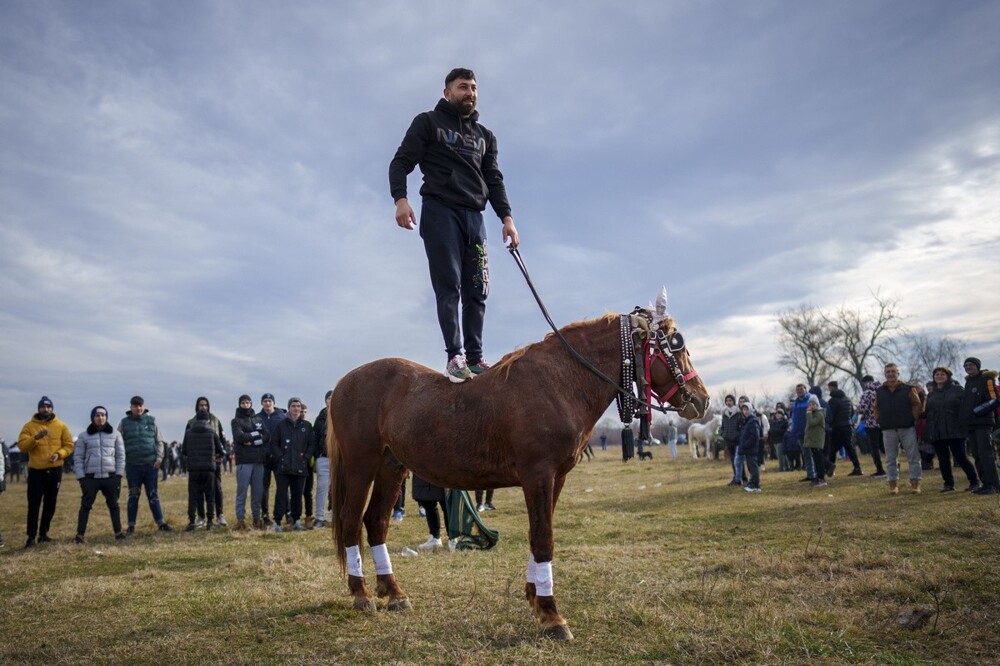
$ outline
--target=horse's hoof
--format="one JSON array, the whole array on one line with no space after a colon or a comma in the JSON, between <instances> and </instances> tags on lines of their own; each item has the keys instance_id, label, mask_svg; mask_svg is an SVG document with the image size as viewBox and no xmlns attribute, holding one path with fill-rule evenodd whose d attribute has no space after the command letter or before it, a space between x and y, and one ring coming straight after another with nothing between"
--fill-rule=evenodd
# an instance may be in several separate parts
<instances>
[{"instance_id":1,"label":"horse's hoof","mask_svg":"<svg viewBox=\"0 0 1000 666\"><path fill-rule=\"evenodd\" d=\"M387 610L392 611L407 611L412 610L412 605L407 597L403 597L390 600L387 605Z\"/></svg>"},{"instance_id":2,"label":"horse's hoof","mask_svg":"<svg viewBox=\"0 0 1000 666\"><path fill-rule=\"evenodd\" d=\"M369 613L375 613L377 609L374 601L370 598L354 598L353 609L357 611Z\"/></svg>"},{"instance_id":3,"label":"horse's hoof","mask_svg":"<svg viewBox=\"0 0 1000 666\"><path fill-rule=\"evenodd\" d=\"M543 637L558 640L572 640L574 637L567 624L560 624L543 628L542 633Z\"/></svg>"}]
</instances>

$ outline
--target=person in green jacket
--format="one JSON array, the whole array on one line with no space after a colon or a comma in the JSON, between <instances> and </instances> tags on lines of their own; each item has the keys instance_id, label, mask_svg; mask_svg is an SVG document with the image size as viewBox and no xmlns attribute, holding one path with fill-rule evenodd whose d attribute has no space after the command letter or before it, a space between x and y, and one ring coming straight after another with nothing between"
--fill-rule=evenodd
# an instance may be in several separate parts
<instances>
[{"instance_id":1,"label":"person in green jacket","mask_svg":"<svg viewBox=\"0 0 1000 666\"><path fill-rule=\"evenodd\" d=\"M819 399L815 394L810 394L806 412L806 427L802 445L806 455L811 455L815 465L815 478L811 485L813 487L824 487L828 484L825 480L826 462L824 458L825 432L825 410L821 407Z\"/></svg>"}]
</instances>

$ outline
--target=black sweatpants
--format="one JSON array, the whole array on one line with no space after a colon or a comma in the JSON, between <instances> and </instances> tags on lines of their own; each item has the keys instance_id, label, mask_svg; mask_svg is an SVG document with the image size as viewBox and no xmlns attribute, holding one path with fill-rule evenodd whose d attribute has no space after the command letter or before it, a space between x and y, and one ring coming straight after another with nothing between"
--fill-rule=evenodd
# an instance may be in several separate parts
<instances>
[{"instance_id":1,"label":"black sweatpants","mask_svg":"<svg viewBox=\"0 0 1000 666\"><path fill-rule=\"evenodd\" d=\"M80 479L82 494L81 505L78 515L77 534L82 536L86 532L90 512L95 502L98 493L103 494L110 516L114 535L119 534L122 530L119 501L121 486L121 477L113 475L105 478L94 478L93 474Z\"/></svg>"},{"instance_id":2,"label":"black sweatpants","mask_svg":"<svg viewBox=\"0 0 1000 666\"><path fill-rule=\"evenodd\" d=\"M305 476L275 473L275 480L276 490L274 504L274 511L272 517L275 524L280 525L288 510L288 503L289 493L291 493L290 511L292 524L299 521L302 515L302 504L305 480Z\"/></svg>"},{"instance_id":3,"label":"black sweatpants","mask_svg":"<svg viewBox=\"0 0 1000 666\"><path fill-rule=\"evenodd\" d=\"M203 501L207 508L207 523L212 524L216 516L215 507L215 474L214 470L194 471L188 470L188 515L190 523L194 523L197 513L197 508Z\"/></svg>"},{"instance_id":4,"label":"black sweatpants","mask_svg":"<svg viewBox=\"0 0 1000 666\"><path fill-rule=\"evenodd\" d=\"M32 539L38 536L47 536L56 509L58 493L60 488L64 468L60 467L41 469L29 468L27 476L27 496L28 502L27 525L27 536ZM39 513L41 509L41 521L39 525Z\"/></svg>"}]
</instances>

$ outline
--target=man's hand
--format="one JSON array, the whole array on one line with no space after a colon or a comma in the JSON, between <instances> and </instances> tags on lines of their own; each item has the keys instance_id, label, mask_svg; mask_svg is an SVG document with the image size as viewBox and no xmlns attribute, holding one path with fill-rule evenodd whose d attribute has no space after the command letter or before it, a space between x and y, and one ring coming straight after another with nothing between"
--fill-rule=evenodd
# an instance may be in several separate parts
<instances>
[{"instance_id":1,"label":"man's hand","mask_svg":"<svg viewBox=\"0 0 1000 666\"><path fill-rule=\"evenodd\" d=\"M49 462L53 463L58 461L59 459L59 455L58 453L54 453L49 457Z\"/></svg>"},{"instance_id":2,"label":"man's hand","mask_svg":"<svg viewBox=\"0 0 1000 666\"><path fill-rule=\"evenodd\" d=\"M47 436L48 432L46 428L42 428L34 437L35 440L40 440Z\"/></svg>"},{"instance_id":3,"label":"man's hand","mask_svg":"<svg viewBox=\"0 0 1000 666\"><path fill-rule=\"evenodd\" d=\"M509 240L508 248L512 249L518 248L519 243L519 236L511 216L503 218L502 238L505 243Z\"/></svg>"},{"instance_id":4,"label":"man's hand","mask_svg":"<svg viewBox=\"0 0 1000 666\"><path fill-rule=\"evenodd\" d=\"M417 221L413 210L406 198L400 198L396 203L395 217L397 225L402 228L411 230L416 227Z\"/></svg>"},{"instance_id":5,"label":"man's hand","mask_svg":"<svg viewBox=\"0 0 1000 666\"><path fill-rule=\"evenodd\" d=\"M157 461L153 463L154 470L159 470L161 466L161 462L159 461Z\"/></svg>"}]
</instances>

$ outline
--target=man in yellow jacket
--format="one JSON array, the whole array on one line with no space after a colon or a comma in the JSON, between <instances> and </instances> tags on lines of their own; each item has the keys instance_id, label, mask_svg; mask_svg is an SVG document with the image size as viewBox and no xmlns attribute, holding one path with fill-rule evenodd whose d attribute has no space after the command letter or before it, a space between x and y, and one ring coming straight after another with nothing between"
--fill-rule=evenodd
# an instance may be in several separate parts
<instances>
[{"instance_id":1,"label":"man in yellow jacket","mask_svg":"<svg viewBox=\"0 0 1000 666\"><path fill-rule=\"evenodd\" d=\"M28 508L27 519L27 536L26 549L34 546L37 538L39 543L50 542L48 531L55 512L58 493L62 477L64 460L73 453L74 440L67 425L55 416L52 401L44 395L38 402L37 413L23 426L18 439L18 448L29 455L27 481ZM41 507L41 521L39 526L39 511Z\"/></svg>"}]
</instances>

